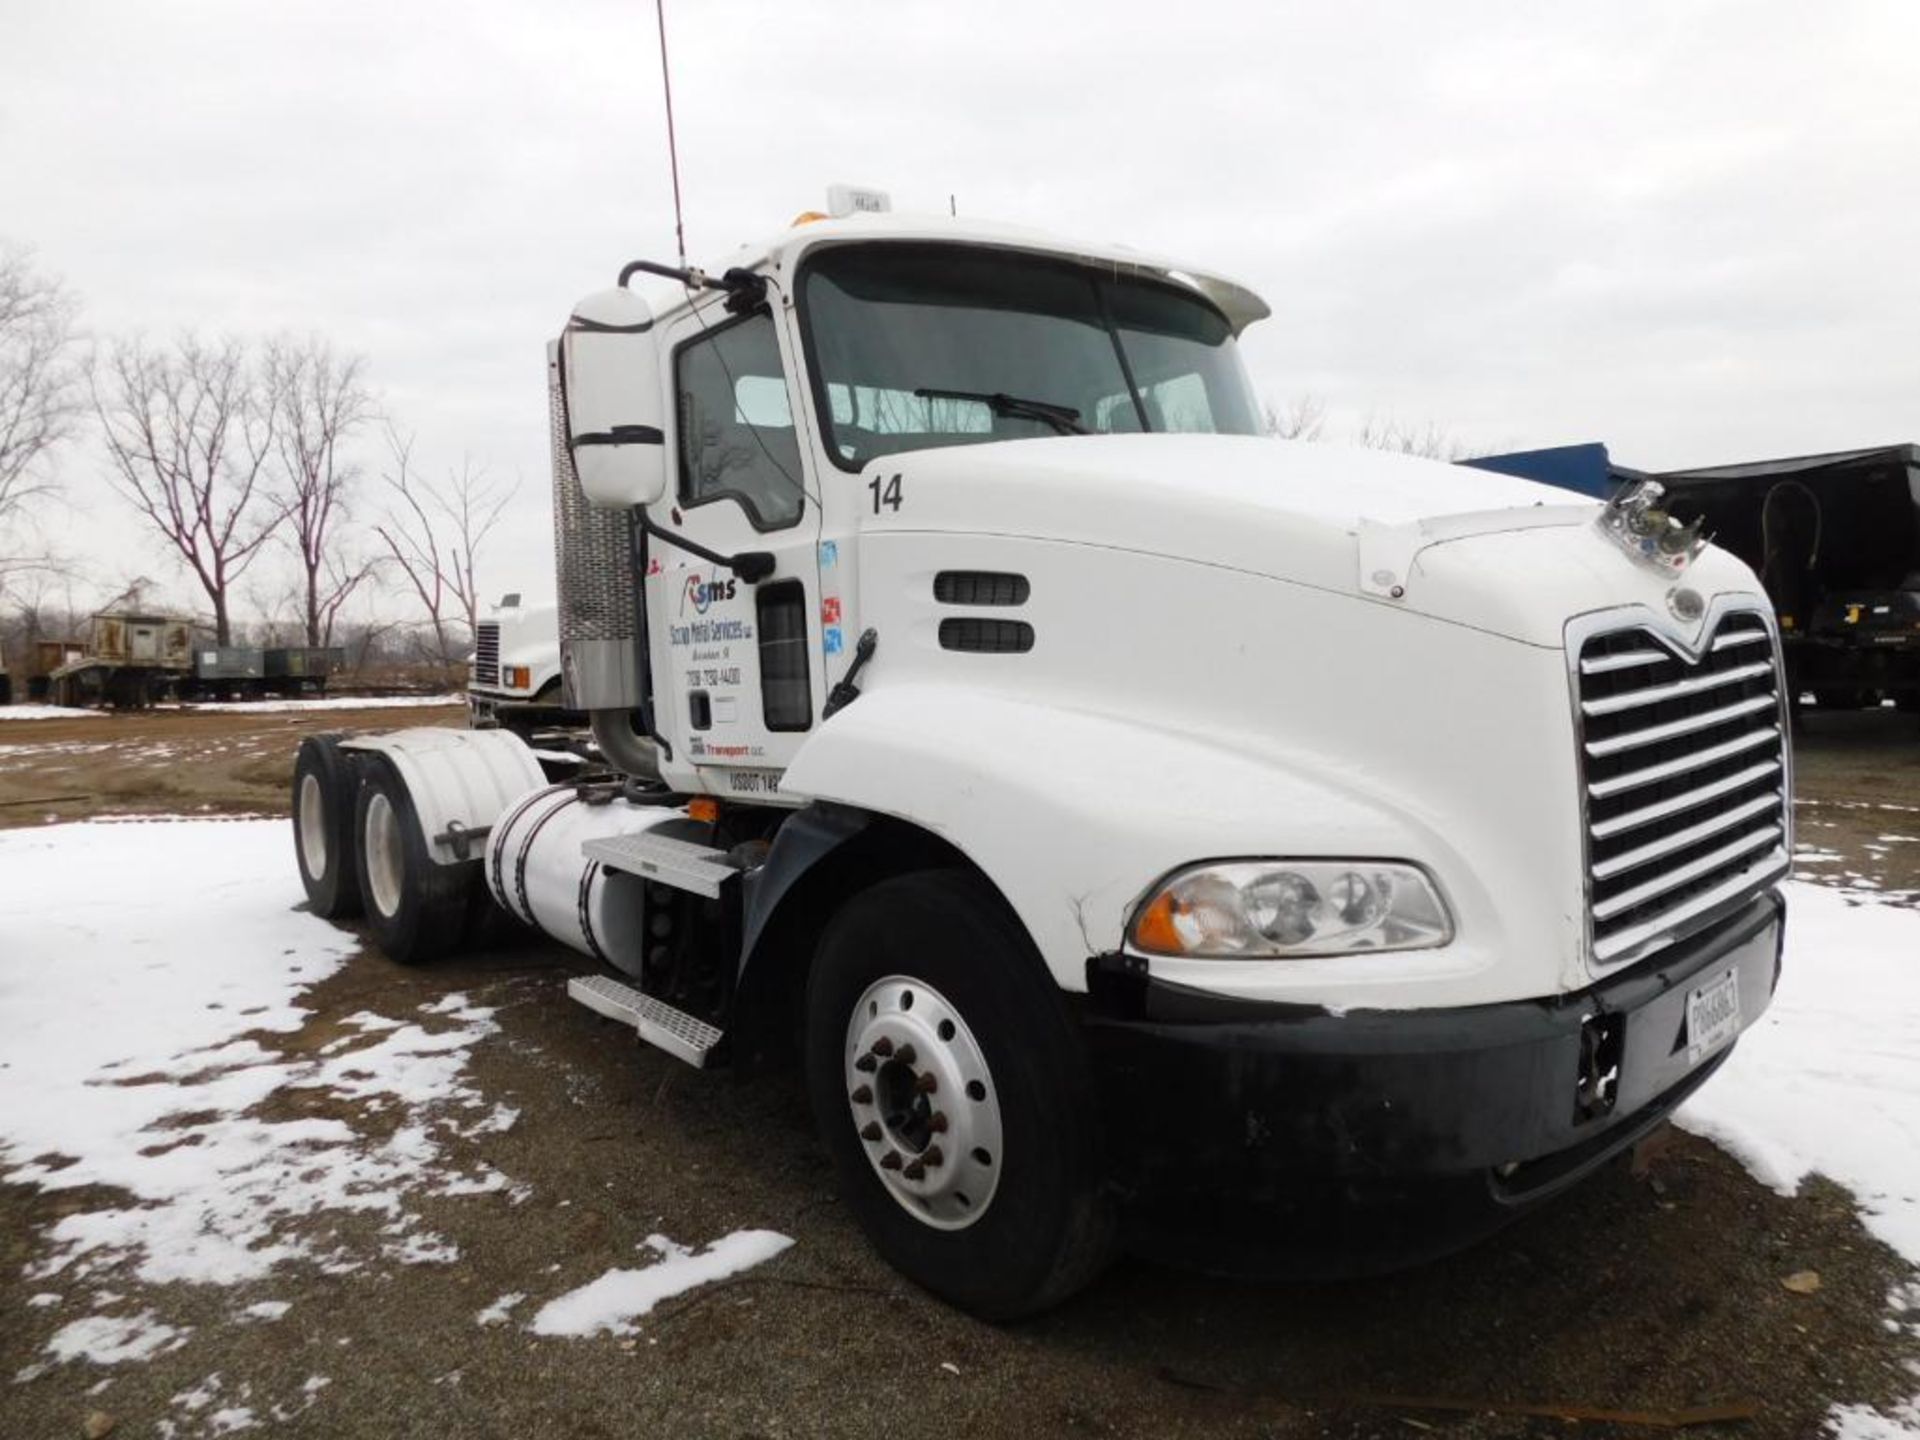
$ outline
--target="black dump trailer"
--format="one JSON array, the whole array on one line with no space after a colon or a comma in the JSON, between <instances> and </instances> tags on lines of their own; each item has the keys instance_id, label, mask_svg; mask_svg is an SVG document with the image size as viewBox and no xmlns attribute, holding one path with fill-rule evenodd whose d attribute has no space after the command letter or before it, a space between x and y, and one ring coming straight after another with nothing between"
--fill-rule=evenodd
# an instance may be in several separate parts
<instances>
[{"instance_id":1,"label":"black dump trailer","mask_svg":"<svg viewBox=\"0 0 1920 1440\"><path fill-rule=\"evenodd\" d=\"M1685 520L1701 514L1714 541L1741 556L1759 573L1778 613L1793 695L1811 693L1820 709L1856 709L1893 701L1905 710L1920 711L1920 445L1908 445L1663 473L1654 477L1668 487L1670 510Z\"/></svg>"}]
</instances>

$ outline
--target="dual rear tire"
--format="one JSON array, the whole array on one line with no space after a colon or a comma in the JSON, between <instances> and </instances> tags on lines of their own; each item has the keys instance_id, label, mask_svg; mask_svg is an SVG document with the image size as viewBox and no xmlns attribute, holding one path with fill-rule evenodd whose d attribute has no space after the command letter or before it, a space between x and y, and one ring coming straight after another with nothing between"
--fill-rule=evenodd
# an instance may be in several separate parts
<instances>
[{"instance_id":1,"label":"dual rear tire","mask_svg":"<svg viewBox=\"0 0 1920 1440\"><path fill-rule=\"evenodd\" d=\"M294 839L300 874L311 911L324 919L350 918L361 913L361 894L354 856L353 803L358 781L357 756L340 748L337 735L316 735L303 738L296 759L292 793Z\"/></svg>"},{"instance_id":2,"label":"dual rear tire","mask_svg":"<svg viewBox=\"0 0 1920 1440\"><path fill-rule=\"evenodd\" d=\"M386 755L342 750L338 736L319 735L302 740L293 781L293 830L301 877L312 912L330 920L363 916L373 939L390 958L407 965L431 962L452 950L466 933L479 871L478 860L442 866L431 857L407 785Z\"/></svg>"}]
</instances>

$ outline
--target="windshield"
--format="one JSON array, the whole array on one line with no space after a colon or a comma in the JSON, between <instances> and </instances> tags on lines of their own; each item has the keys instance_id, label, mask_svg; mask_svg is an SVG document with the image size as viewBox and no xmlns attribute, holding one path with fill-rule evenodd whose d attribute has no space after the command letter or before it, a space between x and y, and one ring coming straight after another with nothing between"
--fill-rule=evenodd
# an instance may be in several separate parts
<instances>
[{"instance_id":1,"label":"windshield","mask_svg":"<svg viewBox=\"0 0 1920 1440\"><path fill-rule=\"evenodd\" d=\"M804 272L803 305L814 384L830 455L843 467L856 470L875 456L930 447L1075 433L1173 431L1260 434L1255 404L1226 319L1202 297L1168 284L1107 276L1063 261L971 247L887 245L842 246L819 253Z\"/></svg>"}]
</instances>

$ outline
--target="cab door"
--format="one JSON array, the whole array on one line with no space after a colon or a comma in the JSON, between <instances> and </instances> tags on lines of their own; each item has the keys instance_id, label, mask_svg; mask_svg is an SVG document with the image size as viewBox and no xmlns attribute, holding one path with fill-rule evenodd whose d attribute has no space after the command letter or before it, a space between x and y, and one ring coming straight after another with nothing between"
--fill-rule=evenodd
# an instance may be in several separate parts
<instances>
[{"instance_id":1,"label":"cab door","mask_svg":"<svg viewBox=\"0 0 1920 1440\"><path fill-rule=\"evenodd\" d=\"M668 333L674 475L671 499L649 508L649 518L657 528L719 554L768 551L776 560L771 576L755 584L658 534L649 535L644 582L654 686L654 727L673 747L662 771L677 787L777 801L780 775L818 721L825 688L817 664L819 615L818 537L821 522L795 426L797 398L788 383L776 320L765 308L734 317L712 302L675 320Z\"/></svg>"}]
</instances>

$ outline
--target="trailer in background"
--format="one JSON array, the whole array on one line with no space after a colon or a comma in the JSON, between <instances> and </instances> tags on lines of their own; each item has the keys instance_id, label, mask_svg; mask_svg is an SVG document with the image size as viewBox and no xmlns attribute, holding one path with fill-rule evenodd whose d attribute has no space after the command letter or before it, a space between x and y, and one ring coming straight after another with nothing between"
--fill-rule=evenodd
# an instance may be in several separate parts
<instances>
[{"instance_id":1,"label":"trailer in background","mask_svg":"<svg viewBox=\"0 0 1920 1440\"><path fill-rule=\"evenodd\" d=\"M1821 709L1860 709L1891 702L1906 710L1920 711L1920 445L1911 444L1650 474L1615 465L1603 445L1587 444L1477 458L1467 464L1607 499L1625 482L1653 479L1665 488L1669 512L1686 522L1701 518L1707 535L1758 571L1777 614L1793 702L1810 693Z\"/></svg>"},{"instance_id":2,"label":"trailer in background","mask_svg":"<svg viewBox=\"0 0 1920 1440\"><path fill-rule=\"evenodd\" d=\"M183 699L256 699L271 696L315 695L325 691L329 676L344 666L344 650L330 647L225 647L203 646L195 652L193 674L178 687Z\"/></svg>"},{"instance_id":3,"label":"trailer in background","mask_svg":"<svg viewBox=\"0 0 1920 1440\"><path fill-rule=\"evenodd\" d=\"M184 617L134 611L107 611L92 616L85 654L62 663L49 675L49 699L66 706L111 705L117 708L143 708L174 693L193 670L192 621Z\"/></svg>"},{"instance_id":4,"label":"trailer in background","mask_svg":"<svg viewBox=\"0 0 1920 1440\"><path fill-rule=\"evenodd\" d=\"M337 647L270 647L263 651L263 676L265 690L279 695L318 694L325 690L329 677L345 667L345 650Z\"/></svg>"},{"instance_id":5,"label":"trailer in background","mask_svg":"<svg viewBox=\"0 0 1920 1440\"><path fill-rule=\"evenodd\" d=\"M93 617L85 646L69 642L42 642L35 652L45 664L46 677L36 696L62 705L137 708L169 700L259 699L269 696L315 695L325 691L329 677L344 667L345 651L337 647L283 646L272 647L222 646L194 640L194 623L186 617L126 612L104 612Z\"/></svg>"},{"instance_id":6,"label":"trailer in background","mask_svg":"<svg viewBox=\"0 0 1920 1440\"><path fill-rule=\"evenodd\" d=\"M1778 614L1794 694L1810 693L1822 709L1858 709L1889 702L1920 713L1920 445L1906 445L1662 473L1674 514L1703 516L1717 543L1737 554L1760 574Z\"/></svg>"},{"instance_id":7,"label":"trailer in background","mask_svg":"<svg viewBox=\"0 0 1920 1440\"><path fill-rule=\"evenodd\" d=\"M195 698L229 695L238 698L246 698L260 694L264 683L264 651L258 648L203 646L196 650L192 684L182 689Z\"/></svg>"}]
</instances>

